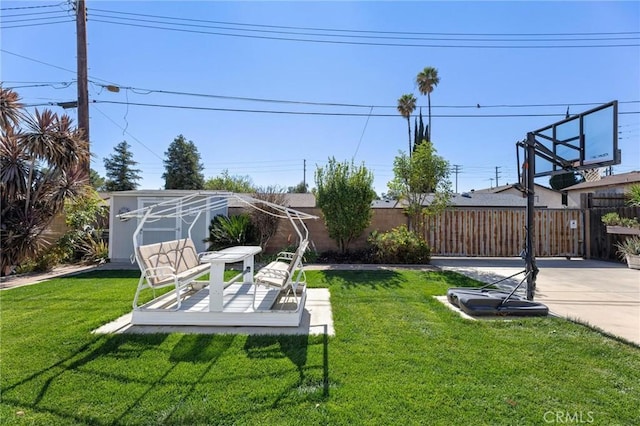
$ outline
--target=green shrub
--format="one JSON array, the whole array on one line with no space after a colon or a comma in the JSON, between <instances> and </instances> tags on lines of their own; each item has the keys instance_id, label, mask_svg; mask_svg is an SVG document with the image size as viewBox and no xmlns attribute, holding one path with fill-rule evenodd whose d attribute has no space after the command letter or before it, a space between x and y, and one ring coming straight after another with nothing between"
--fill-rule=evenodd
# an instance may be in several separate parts
<instances>
[{"instance_id":1,"label":"green shrub","mask_svg":"<svg viewBox=\"0 0 640 426\"><path fill-rule=\"evenodd\" d=\"M106 244L102 244L104 247L99 248L97 243L101 238L102 230L108 223L108 219L109 211L97 193L93 192L86 196L77 198L73 202L67 203L65 210L65 222L69 229L59 240L57 244L62 252L62 260L72 263L80 261L85 261L90 258L95 254L96 250L104 252L104 248ZM100 254L97 257L104 258L108 257L108 254L104 255Z\"/></svg>"},{"instance_id":2,"label":"green shrub","mask_svg":"<svg viewBox=\"0 0 640 426\"><path fill-rule=\"evenodd\" d=\"M36 263L34 260L30 259L25 259L21 264L17 266L15 270L15 274L25 274L34 272L36 267Z\"/></svg>"},{"instance_id":3,"label":"green shrub","mask_svg":"<svg viewBox=\"0 0 640 426\"><path fill-rule=\"evenodd\" d=\"M426 240L414 232L408 230L406 226L402 225L384 233L373 232L367 241L372 245L374 262L383 263L422 264L429 263L430 259L430 248Z\"/></svg>"},{"instance_id":4,"label":"green shrub","mask_svg":"<svg viewBox=\"0 0 640 426\"><path fill-rule=\"evenodd\" d=\"M611 212L604 214L601 218L601 220L605 225L610 226L637 227L640 226L637 218L632 218L620 217L617 212Z\"/></svg>"},{"instance_id":5,"label":"green shrub","mask_svg":"<svg viewBox=\"0 0 640 426\"><path fill-rule=\"evenodd\" d=\"M203 241L209 243L208 250L216 250L232 246L247 245L254 245L258 243L255 230L249 215L245 214L230 216L230 217L219 215L212 219L209 229L209 237Z\"/></svg>"},{"instance_id":6,"label":"green shrub","mask_svg":"<svg viewBox=\"0 0 640 426\"><path fill-rule=\"evenodd\" d=\"M34 272L48 272L61 263L64 259L64 251L59 247L55 245L47 248L41 251L33 258L25 259L16 269L16 274L22 274Z\"/></svg>"},{"instance_id":7,"label":"green shrub","mask_svg":"<svg viewBox=\"0 0 640 426\"><path fill-rule=\"evenodd\" d=\"M101 239L88 238L88 239L84 241L81 248L84 254L82 258L83 261L89 263L104 263L108 261L109 251L107 242Z\"/></svg>"},{"instance_id":8,"label":"green shrub","mask_svg":"<svg viewBox=\"0 0 640 426\"><path fill-rule=\"evenodd\" d=\"M325 251L316 256L316 263L329 264L333 263L338 264L353 264L374 263L376 262L373 257L371 248L364 249L356 249L358 250L351 249L344 252L332 250Z\"/></svg>"}]
</instances>

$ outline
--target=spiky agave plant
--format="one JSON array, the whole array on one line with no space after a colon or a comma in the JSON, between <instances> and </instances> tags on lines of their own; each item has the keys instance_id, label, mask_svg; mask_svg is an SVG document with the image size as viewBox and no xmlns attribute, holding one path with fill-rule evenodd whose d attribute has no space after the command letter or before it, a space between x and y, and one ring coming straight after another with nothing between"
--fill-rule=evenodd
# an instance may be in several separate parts
<instances>
[{"instance_id":1,"label":"spiky agave plant","mask_svg":"<svg viewBox=\"0 0 640 426\"><path fill-rule=\"evenodd\" d=\"M629 205L633 207L640 207L640 184L632 184L629 188L629 190L627 194L626 193L628 200L628 205Z\"/></svg>"}]
</instances>

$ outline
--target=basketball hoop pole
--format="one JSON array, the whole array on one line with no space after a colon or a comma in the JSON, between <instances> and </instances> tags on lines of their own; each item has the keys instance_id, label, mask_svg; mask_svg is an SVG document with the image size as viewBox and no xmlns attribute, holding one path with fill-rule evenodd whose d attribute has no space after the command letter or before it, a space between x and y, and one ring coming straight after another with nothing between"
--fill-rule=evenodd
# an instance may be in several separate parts
<instances>
[{"instance_id":1,"label":"basketball hoop pole","mask_svg":"<svg viewBox=\"0 0 640 426\"><path fill-rule=\"evenodd\" d=\"M526 250L525 257L527 277L527 289L526 294L527 300L533 300L535 291L538 269L536 265L534 245L535 225L535 160L536 150L535 152L536 140L534 134L530 132L527 134L526 147L526 191L527 197L526 220Z\"/></svg>"}]
</instances>

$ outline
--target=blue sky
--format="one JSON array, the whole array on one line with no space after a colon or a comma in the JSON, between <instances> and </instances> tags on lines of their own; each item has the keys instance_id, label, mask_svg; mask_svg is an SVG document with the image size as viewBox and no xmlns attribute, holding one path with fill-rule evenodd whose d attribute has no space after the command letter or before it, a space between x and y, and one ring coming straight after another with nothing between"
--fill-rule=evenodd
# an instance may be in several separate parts
<instances>
[{"instance_id":1,"label":"blue sky","mask_svg":"<svg viewBox=\"0 0 640 426\"><path fill-rule=\"evenodd\" d=\"M440 155L460 168L458 192L494 186L498 166L498 184L515 183L517 172L515 143L530 132L562 119L568 107L573 115L614 99L620 101L619 132L623 163L613 169L617 174L640 168L640 2L242 2L104 1L88 0L88 46L91 150L94 156L91 166L104 176L103 160L121 140L128 140L143 176L140 189L162 189L163 158L168 146L179 133L196 144L205 167L205 178L217 176L226 169L233 175L249 175L256 185L293 186L303 180L303 163L306 159L306 179L312 188L315 169L330 157L363 163L374 172L376 192L386 192L395 155L408 148L406 122L396 111L397 100L403 93L415 93L426 119L427 98L418 94L414 76L427 65L439 69L440 83L432 94L432 139ZM15 87L27 105L73 101L76 96L75 26L64 2L2 1L1 78L6 87ZM229 97L358 105L352 107L240 100ZM339 29L331 33L358 37L318 37L319 32L301 28ZM162 93L158 91L214 95L218 98ZM190 25L171 27L189 31L171 31L167 21ZM116 94L105 89L109 83L123 88ZM163 108L133 104L173 105L182 108ZM285 112L348 114L352 115L289 114ZM553 48L554 44L591 47ZM272 38L296 38L316 41L276 40ZM633 45L622 47L592 47L602 45ZM75 108L65 111L76 119ZM276 111L261 114L245 110Z\"/></svg>"}]
</instances>

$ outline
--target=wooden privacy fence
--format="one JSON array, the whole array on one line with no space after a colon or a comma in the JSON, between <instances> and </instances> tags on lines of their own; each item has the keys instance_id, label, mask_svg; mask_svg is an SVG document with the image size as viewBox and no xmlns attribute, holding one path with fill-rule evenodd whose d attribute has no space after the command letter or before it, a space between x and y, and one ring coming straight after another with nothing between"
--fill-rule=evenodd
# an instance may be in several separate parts
<instances>
[{"instance_id":1,"label":"wooden privacy fence","mask_svg":"<svg viewBox=\"0 0 640 426\"><path fill-rule=\"evenodd\" d=\"M606 227L602 222L602 216L608 213L614 212L618 213L621 217L630 218L640 218L640 207L605 207L603 208L590 208L586 210L587 234L587 240L589 243L587 246L587 257L594 259L623 262L618 255L616 245L630 237L630 235L616 234L608 234Z\"/></svg>"},{"instance_id":2,"label":"wooden privacy fence","mask_svg":"<svg viewBox=\"0 0 640 426\"><path fill-rule=\"evenodd\" d=\"M519 255L525 246L526 209L522 208L480 208L476 209L450 209L436 216L428 217L424 225L424 234L432 249L432 254L437 255L466 256L483 256L498 257ZM535 244L536 256L583 256L583 217L580 209L537 209L535 213Z\"/></svg>"}]
</instances>

